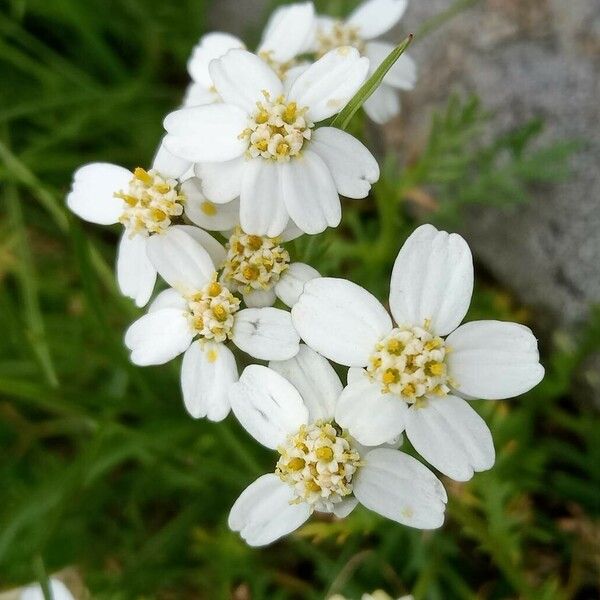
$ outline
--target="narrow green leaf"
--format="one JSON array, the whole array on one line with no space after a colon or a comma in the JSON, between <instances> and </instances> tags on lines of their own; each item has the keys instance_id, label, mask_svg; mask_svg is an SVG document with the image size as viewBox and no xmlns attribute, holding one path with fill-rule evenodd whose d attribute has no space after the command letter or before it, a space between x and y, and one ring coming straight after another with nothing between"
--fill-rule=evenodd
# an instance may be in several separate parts
<instances>
[{"instance_id":1,"label":"narrow green leaf","mask_svg":"<svg viewBox=\"0 0 600 600\"><path fill-rule=\"evenodd\" d=\"M58 386L58 380L51 356L46 338L45 325L38 297L38 280L23 217L21 203L16 187L12 184L8 184L6 188L6 196L9 214L14 233L17 237L17 250L19 258L16 273L19 281L24 310L24 315L26 323L26 338L31 346L34 355L38 361L49 385L54 388Z\"/></svg>"},{"instance_id":2,"label":"narrow green leaf","mask_svg":"<svg viewBox=\"0 0 600 600\"><path fill-rule=\"evenodd\" d=\"M336 116L331 123L331 126L346 130L352 118L364 103L374 92L378 88L386 74L405 51L413 40L413 34L409 34L407 38L396 47L385 59L375 71L367 80L348 103Z\"/></svg>"}]
</instances>

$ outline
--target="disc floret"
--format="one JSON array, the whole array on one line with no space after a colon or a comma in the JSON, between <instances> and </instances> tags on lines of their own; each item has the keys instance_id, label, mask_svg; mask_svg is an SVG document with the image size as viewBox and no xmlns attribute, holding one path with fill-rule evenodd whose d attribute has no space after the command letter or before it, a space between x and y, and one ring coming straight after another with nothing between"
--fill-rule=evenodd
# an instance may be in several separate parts
<instances>
[{"instance_id":1,"label":"disc floret","mask_svg":"<svg viewBox=\"0 0 600 600\"><path fill-rule=\"evenodd\" d=\"M351 46L355 48L362 54L364 54L365 48L365 42L359 34L359 28L355 26L349 25L341 21L336 21L328 31L319 28L316 35L317 45L317 49L316 53L318 58L322 57L328 52L337 48L345 46Z\"/></svg>"},{"instance_id":2,"label":"disc floret","mask_svg":"<svg viewBox=\"0 0 600 600\"><path fill-rule=\"evenodd\" d=\"M247 128L240 135L240 139L248 139L248 149L246 153L248 158L254 158L261 157L267 159L279 161L287 161L300 153L305 142L310 140L313 124L305 116L308 109L304 107L298 107L296 102L288 102L283 94L272 100L270 93L263 90L264 100L256 103L257 108L251 117Z\"/></svg>"},{"instance_id":3,"label":"disc floret","mask_svg":"<svg viewBox=\"0 0 600 600\"><path fill-rule=\"evenodd\" d=\"M164 176L154 169L147 171L143 168L137 167L126 191L115 192L115 197L123 199L125 206L119 220L125 227L130 235L142 234L146 235L163 232L171 225L172 219L182 215L185 196L180 189L178 180Z\"/></svg>"},{"instance_id":4,"label":"disc floret","mask_svg":"<svg viewBox=\"0 0 600 600\"><path fill-rule=\"evenodd\" d=\"M375 350L370 359L367 371L372 380L379 382L383 393L397 394L410 403L415 403L428 394L443 396L449 392L446 358L448 350L443 339L430 333L426 322L425 327L416 327L402 326L395 328L377 344Z\"/></svg>"},{"instance_id":5,"label":"disc floret","mask_svg":"<svg viewBox=\"0 0 600 600\"><path fill-rule=\"evenodd\" d=\"M285 444L278 448L281 455L274 472L294 489L295 497L292 503L307 502L313 506L314 510L331 513L335 505L351 494L353 489L352 478L361 465L360 456L347 433L334 423L320 421L310 425L303 425L296 434L290 435Z\"/></svg>"},{"instance_id":6,"label":"disc floret","mask_svg":"<svg viewBox=\"0 0 600 600\"><path fill-rule=\"evenodd\" d=\"M245 234L238 226L229 239L227 246L227 255L222 274L222 281L234 290L249 293L255 290L266 290L271 288L279 281L282 274L288 269L290 262L289 253L280 244L279 238L272 238L261 236Z\"/></svg>"},{"instance_id":7,"label":"disc floret","mask_svg":"<svg viewBox=\"0 0 600 600\"><path fill-rule=\"evenodd\" d=\"M225 287L216 281L216 273L215 278L200 291L187 297L190 325L200 338L217 342L223 342L231 338L234 321L234 315L239 309L241 301L237 298Z\"/></svg>"}]
</instances>

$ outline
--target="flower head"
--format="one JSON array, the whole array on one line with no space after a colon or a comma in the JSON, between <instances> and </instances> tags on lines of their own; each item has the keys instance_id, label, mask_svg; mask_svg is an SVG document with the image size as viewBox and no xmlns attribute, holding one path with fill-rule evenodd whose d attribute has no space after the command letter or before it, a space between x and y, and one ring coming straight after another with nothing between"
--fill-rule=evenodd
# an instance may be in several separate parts
<instances>
[{"instance_id":1,"label":"flower head","mask_svg":"<svg viewBox=\"0 0 600 600\"><path fill-rule=\"evenodd\" d=\"M391 44L374 40L387 32L400 21L408 5L407 0L366 0L356 8L346 20L339 20L328 17L318 17L317 22L314 49L317 56L321 56L333 49L342 46L353 46L364 56L368 57L370 62L370 73L371 75L395 47ZM381 125L399 113L400 107L397 91L414 89L416 81L416 64L407 54L403 54L386 75L382 83L364 104L364 109L370 118Z\"/></svg>"},{"instance_id":2,"label":"flower head","mask_svg":"<svg viewBox=\"0 0 600 600\"><path fill-rule=\"evenodd\" d=\"M416 450L435 467L456 480L469 480L474 472L490 469L495 457L491 434L485 423L463 398L501 399L527 392L543 378L544 370L540 364L536 340L528 328L519 324L494 321L476 321L459 326L469 307L473 285L473 267L471 253L464 239L457 235L438 231L430 225L423 225L411 235L397 257L391 280L390 305L395 325L386 310L370 293L349 281L325 278L308 282L292 312L294 324L304 342L331 360L351 367L348 385L342 394L336 410L336 421L361 443L371 445L383 443L404 431Z\"/></svg>"},{"instance_id":3,"label":"flower head","mask_svg":"<svg viewBox=\"0 0 600 600\"><path fill-rule=\"evenodd\" d=\"M279 453L273 472L260 477L243 492L234 505L229 516L229 525L252 546L268 544L302 525L314 511L333 513L340 518L348 515L359 502L386 517L403 524L424 529L439 527L443 523L446 495L439 480L418 461L393 448L365 448L336 422L335 415L343 385L327 360L303 344L295 358L269 364L270 368L254 365L247 367L230 392L232 409L239 421L256 440Z\"/></svg>"},{"instance_id":4,"label":"flower head","mask_svg":"<svg viewBox=\"0 0 600 600\"><path fill-rule=\"evenodd\" d=\"M190 169L190 163L174 156L161 144L154 159L152 168L148 170L138 167L132 172L122 167L107 163L93 163L82 166L74 173L72 187L66 199L68 207L80 217L89 222L106 225L122 222L124 230L119 246L117 262L117 280L123 294L134 299L138 306L146 305L153 291L156 279L156 270L146 254L146 242L149 236L162 233L182 215L186 198L178 180Z\"/></svg>"},{"instance_id":5,"label":"flower head","mask_svg":"<svg viewBox=\"0 0 600 600\"><path fill-rule=\"evenodd\" d=\"M262 39L256 51L257 55L283 80L298 63L297 57L309 50L312 44L316 23L313 2L300 2L277 8L272 14L263 33ZM188 70L193 82L188 88L184 102L185 106L202 105L220 101L220 97L209 69L210 62L223 56L231 49L246 49L245 44L238 38L229 34L218 32L213 32L203 36L193 50L188 63Z\"/></svg>"},{"instance_id":6,"label":"flower head","mask_svg":"<svg viewBox=\"0 0 600 600\"><path fill-rule=\"evenodd\" d=\"M240 300L224 285L218 281L217 266L225 260L225 249L214 240L212 245L206 244L206 233L197 228L189 226L170 227L162 236L150 236L147 246L148 255L162 277L171 287L159 294L150 306L147 314L141 317L130 326L125 335L125 343L131 352L131 360L136 364L144 366L166 363L184 352L181 377L184 402L190 414L196 418L207 416L211 420L222 420L229 412L228 389L238 376L235 359L227 344L231 343L258 360L287 359L297 354L299 340L287 311L269 307L240 309Z\"/></svg>"},{"instance_id":7,"label":"flower head","mask_svg":"<svg viewBox=\"0 0 600 600\"><path fill-rule=\"evenodd\" d=\"M340 194L353 198L363 198L380 175L377 162L361 143L345 132L329 127L316 128L315 124L339 112L360 87L368 72L368 61L353 48L343 47L328 53L298 76L283 83L275 72L259 57L241 49L231 50L224 56L210 63L209 72L223 103L182 109L168 115L165 121L167 147L176 155L197 163L196 174L201 178L203 192L213 203L222 204L240 198L239 224L246 233L278 237L292 221L304 233L319 233L329 226L337 226L341 218Z\"/></svg>"}]
</instances>

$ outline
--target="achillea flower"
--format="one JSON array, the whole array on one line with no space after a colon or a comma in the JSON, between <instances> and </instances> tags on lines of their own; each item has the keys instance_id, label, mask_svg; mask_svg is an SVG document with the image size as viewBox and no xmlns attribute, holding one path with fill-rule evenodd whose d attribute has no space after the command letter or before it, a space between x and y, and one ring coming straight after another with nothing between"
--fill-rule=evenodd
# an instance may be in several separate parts
<instances>
[{"instance_id":1,"label":"achillea flower","mask_svg":"<svg viewBox=\"0 0 600 600\"><path fill-rule=\"evenodd\" d=\"M312 2L303 2L280 7L273 12L264 30L261 42L255 53L261 58L283 79L297 63L297 57L310 50L314 37L316 21ZM193 82L188 88L184 102L184 106L196 106L220 101L220 97L213 82L209 68L210 62L225 55L229 49L246 49L245 44L238 38L229 34L218 32L213 32L203 36L193 50L188 63L188 71Z\"/></svg>"},{"instance_id":2,"label":"achillea flower","mask_svg":"<svg viewBox=\"0 0 600 600\"><path fill-rule=\"evenodd\" d=\"M302 339L310 346L331 360L350 367L349 382L336 407L335 420L362 444L378 445L404 431L416 450L434 467L455 480L469 480L475 472L492 468L495 458L492 436L486 424L464 399L503 399L522 394L539 383L545 372L539 361L536 339L528 328L520 324L495 321L475 321L459 326L468 309L473 289L473 266L470 250L462 237L438 231L431 225L423 225L412 234L398 254L391 277L390 306L396 325L376 298L358 285L342 279L322 278L309 281L292 311L293 322Z\"/></svg>"},{"instance_id":3,"label":"achillea flower","mask_svg":"<svg viewBox=\"0 0 600 600\"><path fill-rule=\"evenodd\" d=\"M381 515L406 525L423 529L437 528L443 523L446 497L442 484L426 467L410 456L389 447L365 448L335 422L334 416L343 386L329 362L306 346L301 346L297 356L291 360L269 364L271 368L255 365L247 367L237 383L231 387L230 399L233 412L249 433L263 445L280 453L274 472L261 476L244 491L232 507L228 525L254 547L268 544L298 528L316 511L331 513L344 518L360 503Z\"/></svg>"},{"instance_id":4,"label":"achillea flower","mask_svg":"<svg viewBox=\"0 0 600 600\"><path fill-rule=\"evenodd\" d=\"M408 0L366 0L345 20L338 20L324 16L318 16L314 48L318 57L336 47L349 45L358 49L370 62L370 73L371 75L394 48L393 44L374 40L395 26L403 15L408 4ZM397 90L412 90L416 82L416 64L406 53L400 57L387 74L379 87L363 105L365 111L372 120L380 124L384 123L400 112L400 102Z\"/></svg>"},{"instance_id":5,"label":"achillea flower","mask_svg":"<svg viewBox=\"0 0 600 600\"><path fill-rule=\"evenodd\" d=\"M149 171L139 167L132 172L122 167L107 163L93 163L82 166L75 172L71 190L66 199L68 207L81 218L90 222L105 225L123 223L124 231L119 244L117 262L117 280L123 294L133 299L138 306L145 306L151 297L156 279L156 269L147 256L146 245L151 236L162 233L183 214L186 198L180 187L179 178L189 169L190 163L174 156L162 144ZM206 243L212 248L217 243L210 235L204 234Z\"/></svg>"},{"instance_id":6,"label":"achillea flower","mask_svg":"<svg viewBox=\"0 0 600 600\"><path fill-rule=\"evenodd\" d=\"M379 175L379 167L370 152L357 140L343 131L329 127L314 128L316 123L337 114L365 81L369 61L352 48L344 47L330 52L297 77L282 83L277 74L260 58L243 50L235 49L210 64L210 74L224 103L186 108L173 112L165 118L166 146L176 155L198 164L196 174L200 177L204 194L214 203L226 203L240 197L240 224L245 233L278 237L291 222L305 233L318 233L330 226L337 226L341 218L340 194L353 198L364 198Z\"/></svg>"},{"instance_id":7,"label":"achillea flower","mask_svg":"<svg viewBox=\"0 0 600 600\"><path fill-rule=\"evenodd\" d=\"M299 339L292 325L290 314L286 311L270 307L240 309L240 300L226 287L218 282L215 264L206 249L180 228L170 228L161 238L151 237L148 242L148 254L161 276L171 287L160 293L150 306L147 314L135 321L125 333L125 343L131 352L131 361L140 366L163 364L183 353L181 380L184 402L189 413L195 418L206 417L215 421L222 420L229 412L228 390L238 376L236 361L227 344L231 342L252 357L263 360L286 360L298 353Z\"/></svg>"}]
</instances>

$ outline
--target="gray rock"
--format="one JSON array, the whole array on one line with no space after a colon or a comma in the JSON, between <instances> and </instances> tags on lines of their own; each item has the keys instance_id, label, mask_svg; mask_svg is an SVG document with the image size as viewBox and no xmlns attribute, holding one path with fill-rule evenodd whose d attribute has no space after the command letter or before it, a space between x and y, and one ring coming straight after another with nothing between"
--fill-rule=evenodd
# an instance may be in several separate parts
<instances>
[{"instance_id":1,"label":"gray rock","mask_svg":"<svg viewBox=\"0 0 600 600\"><path fill-rule=\"evenodd\" d=\"M419 66L420 77L416 90L404 96L404 114L400 119L404 141L414 140L411 152L417 153L426 136L432 109L443 106L451 90L478 94L485 107L494 111L493 130L498 134L536 117L542 117L547 126L540 142L549 144L554 140L581 140L586 143L573 161L573 175L567 182L534 193L535 201L528 206L509 209L489 208L478 210L467 221L464 232L478 257L498 279L514 290L521 300L545 311L555 323L570 325L586 319L590 303L600 301L600 104L600 4L594 0L489 0L469 9L421 42L416 41L411 51ZM424 20L447 8L449 2L436 0L428 3L413 2L395 37L417 29Z\"/></svg>"}]
</instances>

